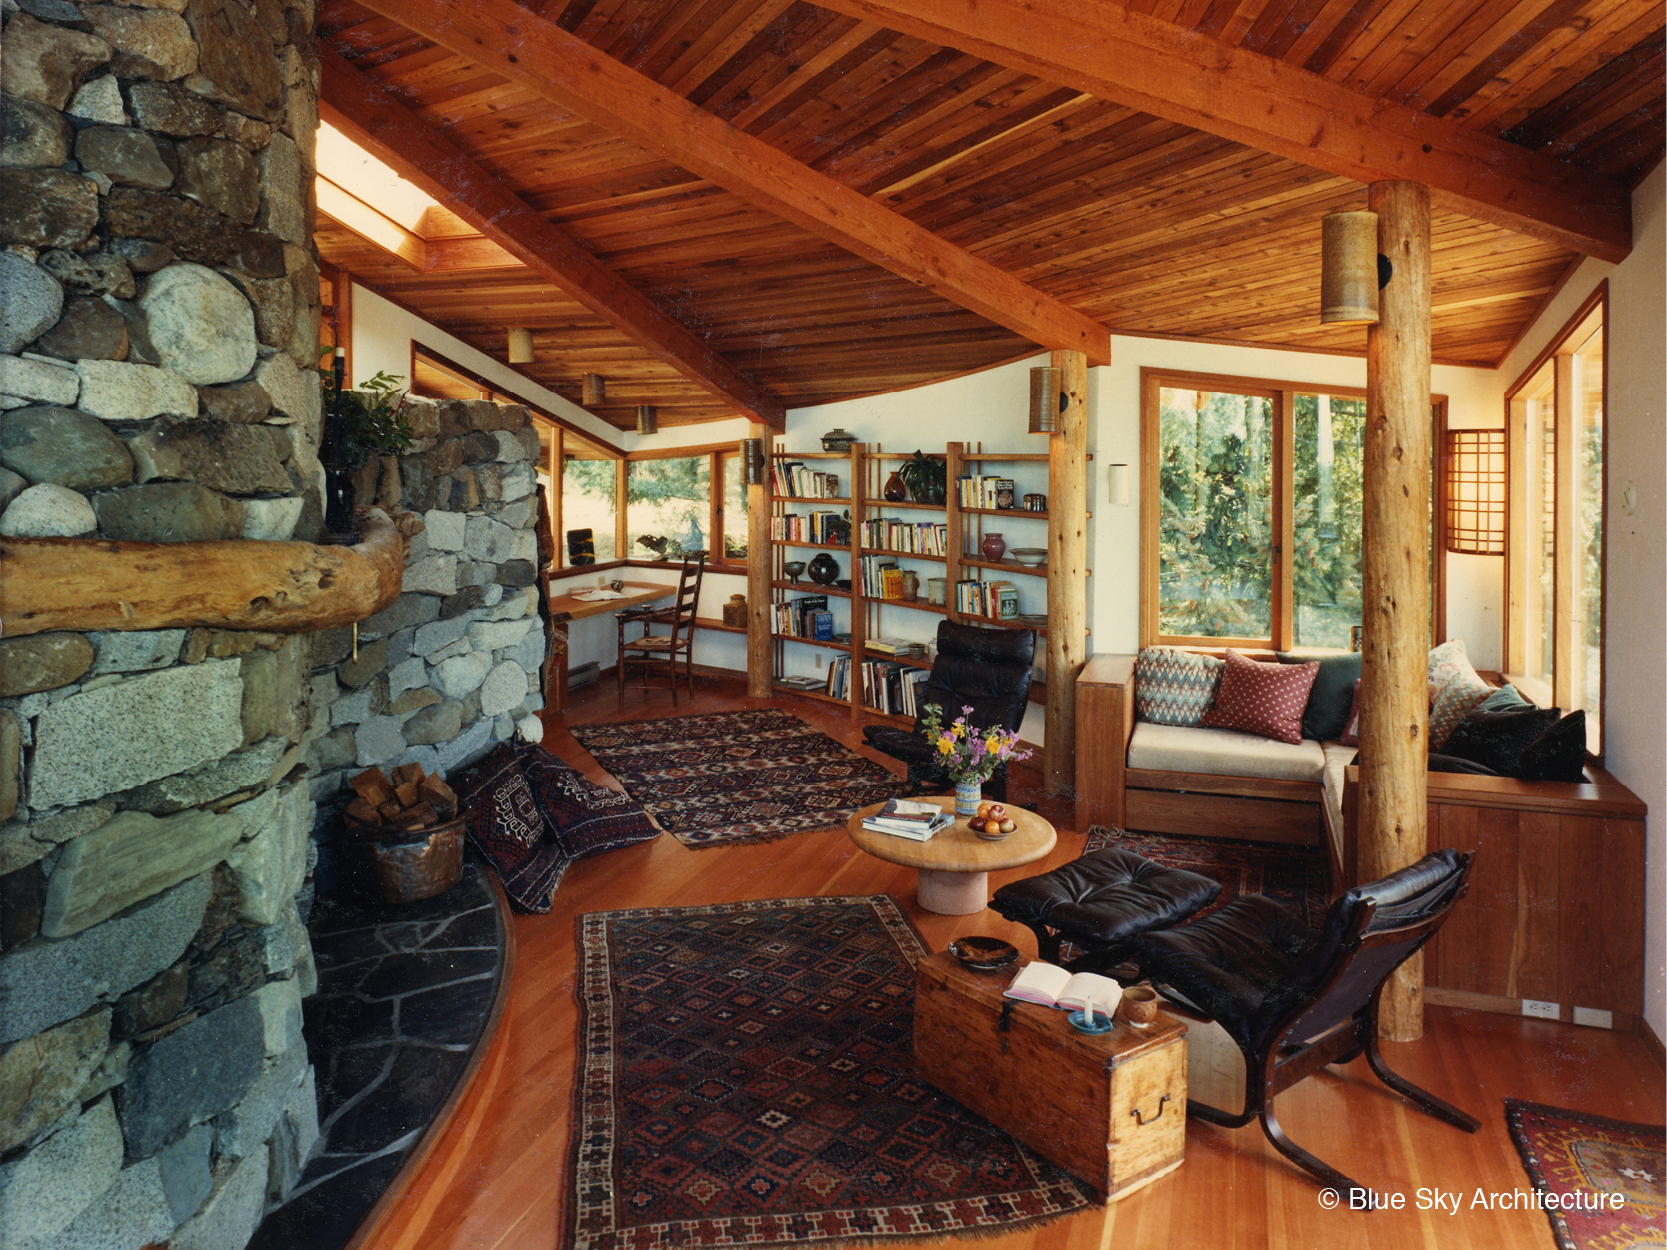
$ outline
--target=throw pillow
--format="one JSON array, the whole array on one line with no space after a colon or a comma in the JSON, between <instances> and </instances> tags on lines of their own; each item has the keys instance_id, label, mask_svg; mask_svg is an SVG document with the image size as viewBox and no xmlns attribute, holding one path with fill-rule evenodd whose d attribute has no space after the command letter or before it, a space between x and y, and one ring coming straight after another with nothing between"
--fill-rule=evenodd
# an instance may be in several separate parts
<instances>
[{"instance_id":1,"label":"throw pillow","mask_svg":"<svg viewBox=\"0 0 1667 1250\"><path fill-rule=\"evenodd\" d=\"M1317 662L1294 665L1255 662L1229 649L1214 705L1201 717L1201 726L1234 729L1292 744L1302 742L1302 716L1319 669Z\"/></svg>"},{"instance_id":2,"label":"throw pillow","mask_svg":"<svg viewBox=\"0 0 1667 1250\"><path fill-rule=\"evenodd\" d=\"M1352 705L1354 683L1361 677L1362 653L1304 657L1282 652L1277 654L1278 661L1284 664L1300 664L1317 661L1319 669L1303 714L1302 737L1318 741L1337 741L1347 725Z\"/></svg>"},{"instance_id":3,"label":"throw pillow","mask_svg":"<svg viewBox=\"0 0 1667 1250\"><path fill-rule=\"evenodd\" d=\"M464 815L468 838L499 877L512 904L519 910L539 914L548 913L568 859L560 847L544 838L545 822L511 744L505 742L454 784Z\"/></svg>"},{"instance_id":4,"label":"throw pillow","mask_svg":"<svg viewBox=\"0 0 1667 1250\"><path fill-rule=\"evenodd\" d=\"M1344 729L1339 738L1341 744L1349 746L1359 746L1358 728L1359 724L1359 697L1361 682L1357 679L1353 684L1350 708Z\"/></svg>"},{"instance_id":5,"label":"throw pillow","mask_svg":"<svg viewBox=\"0 0 1667 1250\"><path fill-rule=\"evenodd\" d=\"M1559 720L1560 710L1531 707L1489 712L1484 705L1468 714L1452 732L1442 748L1442 754L1475 762L1498 774L1514 775L1519 759L1530 745Z\"/></svg>"},{"instance_id":6,"label":"throw pillow","mask_svg":"<svg viewBox=\"0 0 1667 1250\"><path fill-rule=\"evenodd\" d=\"M1523 697L1512 684L1508 683L1491 693L1475 710L1494 712L1537 708L1535 703Z\"/></svg>"},{"instance_id":7,"label":"throw pillow","mask_svg":"<svg viewBox=\"0 0 1667 1250\"><path fill-rule=\"evenodd\" d=\"M1433 691L1429 717L1429 748L1434 751L1442 750L1448 737L1464 717L1492 693L1492 688L1479 677L1467 658L1463 640L1451 640L1429 651L1428 681Z\"/></svg>"},{"instance_id":8,"label":"throw pillow","mask_svg":"<svg viewBox=\"0 0 1667 1250\"><path fill-rule=\"evenodd\" d=\"M627 794L592 782L540 746L526 743L519 749L520 762L531 785L535 799L555 841L570 858L578 858L656 838L661 832L640 805Z\"/></svg>"},{"instance_id":9,"label":"throw pillow","mask_svg":"<svg viewBox=\"0 0 1667 1250\"><path fill-rule=\"evenodd\" d=\"M1584 769L1586 749L1586 732L1584 710L1577 709L1558 721L1538 737L1520 756L1513 776L1530 781L1585 782Z\"/></svg>"},{"instance_id":10,"label":"throw pillow","mask_svg":"<svg viewBox=\"0 0 1667 1250\"><path fill-rule=\"evenodd\" d=\"M1196 727L1211 704L1223 671L1223 661L1213 657L1168 647L1142 649L1137 658L1135 668L1136 711L1139 719L1161 725Z\"/></svg>"},{"instance_id":11,"label":"throw pillow","mask_svg":"<svg viewBox=\"0 0 1667 1250\"><path fill-rule=\"evenodd\" d=\"M1427 771L1461 774L1494 776L1500 774L1484 765L1467 759L1440 753L1430 753L1428 757Z\"/></svg>"}]
</instances>

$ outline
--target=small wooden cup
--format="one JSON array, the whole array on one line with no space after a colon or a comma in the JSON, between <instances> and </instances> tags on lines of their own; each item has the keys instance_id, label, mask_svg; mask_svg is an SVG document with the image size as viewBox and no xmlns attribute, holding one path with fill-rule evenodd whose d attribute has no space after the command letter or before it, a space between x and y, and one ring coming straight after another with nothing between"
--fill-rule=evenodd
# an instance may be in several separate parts
<instances>
[{"instance_id":1,"label":"small wooden cup","mask_svg":"<svg viewBox=\"0 0 1667 1250\"><path fill-rule=\"evenodd\" d=\"M1117 1016L1129 1024L1138 1027L1144 1027L1154 1022L1158 1011L1158 994L1151 986L1136 985L1124 988L1118 1007Z\"/></svg>"}]
</instances>

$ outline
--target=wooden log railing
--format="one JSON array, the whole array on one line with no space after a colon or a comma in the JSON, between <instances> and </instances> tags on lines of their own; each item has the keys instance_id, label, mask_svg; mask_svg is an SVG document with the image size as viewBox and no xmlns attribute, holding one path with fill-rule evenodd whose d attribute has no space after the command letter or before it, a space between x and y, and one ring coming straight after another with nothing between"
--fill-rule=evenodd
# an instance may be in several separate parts
<instances>
[{"instance_id":1,"label":"wooden log railing","mask_svg":"<svg viewBox=\"0 0 1667 1250\"><path fill-rule=\"evenodd\" d=\"M362 542L355 546L329 546L287 541L236 540L159 543L57 538L0 538L0 632L8 638L54 630L142 630L200 626L285 633L309 632L358 622L392 604L401 592L406 542L393 520L378 509L363 511L358 524Z\"/></svg>"}]
</instances>

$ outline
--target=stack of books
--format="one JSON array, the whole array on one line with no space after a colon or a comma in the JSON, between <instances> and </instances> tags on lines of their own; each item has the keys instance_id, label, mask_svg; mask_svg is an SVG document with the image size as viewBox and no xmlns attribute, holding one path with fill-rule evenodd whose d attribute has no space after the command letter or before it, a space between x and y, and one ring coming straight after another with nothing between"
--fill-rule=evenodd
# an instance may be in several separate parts
<instances>
[{"instance_id":1,"label":"stack of books","mask_svg":"<svg viewBox=\"0 0 1667 1250\"><path fill-rule=\"evenodd\" d=\"M875 814L863 820L862 827L872 831L881 832L918 841L927 841L941 829L953 824L953 816L932 803L892 798Z\"/></svg>"}]
</instances>

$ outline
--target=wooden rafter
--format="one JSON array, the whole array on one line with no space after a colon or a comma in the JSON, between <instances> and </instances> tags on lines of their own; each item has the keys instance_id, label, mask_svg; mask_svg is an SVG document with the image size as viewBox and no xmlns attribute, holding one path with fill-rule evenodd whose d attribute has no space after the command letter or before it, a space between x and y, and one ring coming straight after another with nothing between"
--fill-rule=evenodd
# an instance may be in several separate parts
<instances>
[{"instance_id":1,"label":"wooden rafter","mask_svg":"<svg viewBox=\"0 0 1667 1250\"><path fill-rule=\"evenodd\" d=\"M454 145L331 50L320 45L321 113L355 140L444 204L485 236L639 344L646 351L744 413L778 430L784 428L784 405L779 398L744 375L705 342L548 221Z\"/></svg>"},{"instance_id":2,"label":"wooden rafter","mask_svg":"<svg viewBox=\"0 0 1667 1250\"><path fill-rule=\"evenodd\" d=\"M430 39L453 52L811 232L1047 348L1085 351L1090 364L1109 364L1109 331L1097 322L848 187L808 167L620 63L556 25L507 0L364 0L362 6Z\"/></svg>"},{"instance_id":3,"label":"wooden rafter","mask_svg":"<svg viewBox=\"0 0 1667 1250\"><path fill-rule=\"evenodd\" d=\"M1582 168L1539 154L1416 109L1350 90L1303 69L1129 9L1110 0L818 0L819 6L966 52L1056 83L1361 182L1387 179L1422 182L1445 206L1615 263L1625 258L1631 247L1630 200L1625 187Z\"/></svg>"}]
</instances>

